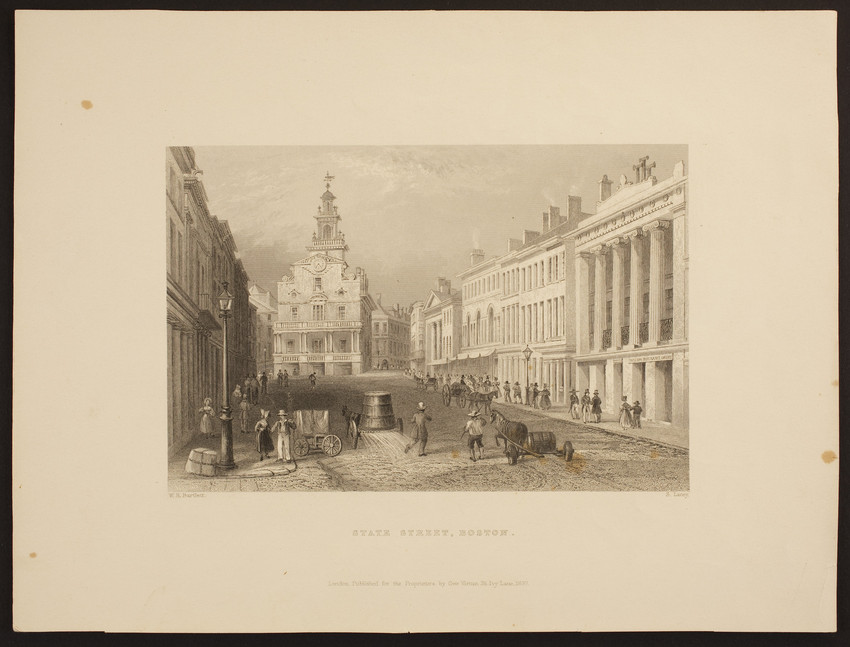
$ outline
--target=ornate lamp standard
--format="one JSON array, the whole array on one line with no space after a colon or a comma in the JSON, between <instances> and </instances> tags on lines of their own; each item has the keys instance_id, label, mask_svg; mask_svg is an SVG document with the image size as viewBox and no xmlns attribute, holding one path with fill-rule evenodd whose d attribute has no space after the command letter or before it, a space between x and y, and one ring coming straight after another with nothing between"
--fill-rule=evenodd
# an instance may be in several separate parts
<instances>
[{"instance_id":1,"label":"ornate lamp standard","mask_svg":"<svg viewBox=\"0 0 850 647\"><path fill-rule=\"evenodd\" d=\"M220 417L222 424L221 456L219 463L219 468L227 470L235 468L233 453L232 423L227 365L228 361L227 338L227 319L232 316L233 296L227 291L228 283L223 281L223 292L218 296L219 308L219 318L223 319L222 383L223 391L222 411Z\"/></svg>"},{"instance_id":2,"label":"ornate lamp standard","mask_svg":"<svg viewBox=\"0 0 850 647\"><path fill-rule=\"evenodd\" d=\"M528 363L531 356L533 352L527 344L525 349L522 352L525 358L526 374L526 405L531 404L528 402L529 386L529 379L528 374L529 370Z\"/></svg>"}]
</instances>

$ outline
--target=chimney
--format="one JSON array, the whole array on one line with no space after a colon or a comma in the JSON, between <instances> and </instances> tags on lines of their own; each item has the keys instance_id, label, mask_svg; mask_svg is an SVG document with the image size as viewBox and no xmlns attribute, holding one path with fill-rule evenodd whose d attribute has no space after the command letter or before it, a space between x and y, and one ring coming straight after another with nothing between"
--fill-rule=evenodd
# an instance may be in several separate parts
<instances>
[{"instance_id":1,"label":"chimney","mask_svg":"<svg viewBox=\"0 0 850 647\"><path fill-rule=\"evenodd\" d=\"M540 232L536 231L528 230L523 230L523 243L524 245L534 241L540 236Z\"/></svg>"},{"instance_id":2,"label":"chimney","mask_svg":"<svg viewBox=\"0 0 850 647\"><path fill-rule=\"evenodd\" d=\"M599 202L602 202L608 199L611 195L611 187L613 183L607 177L607 175L603 175L603 178L598 182L599 186Z\"/></svg>"},{"instance_id":3,"label":"chimney","mask_svg":"<svg viewBox=\"0 0 850 647\"><path fill-rule=\"evenodd\" d=\"M382 293L377 293L375 298L376 302L380 307L381 304Z\"/></svg>"},{"instance_id":4,"label":"chimney","mask_svg":"<svg viewBox=\"0 0 850 647\"><path fill-rule=\"evenodd\" d=\"M473 266L483 261L484 259L484 249L473 249L471 253L470 260L470 265Z\"/></svg>"},{"instance_id":5,"label":"chimney","mask_svg":"<svg viewBox=\"0 0 850 647\"><path fill-rule=\"evenodd\" d=\"M451 282L444 277L438 277L436 281L436 286L437 292L441 294L447 294L450 290Z\"/></svg>"},{"instance_id":6,"label":"chimney","mask_svg":"<svg viewBox=\"0 0 850 647\"><path fill-rule=\"evenodd\" d=\"M582 204L582 200L580 196L576 196L568 195L568 219L572 221L576 221L580 219L582 214L581 208Z\"/></svg>"},{"instance_id":7,"label":"chimney","mask_svg":"<svg viewBox=\"0 0 850 647\"><path fill-rule=\"evenodd\" d=\"M558 226L561 222L559 206L550 206L548 210L543 212L543 225L542 230L544 233L549 230Z\"/></svg>"},{"instance_id":8,"label":"chimney","mask_svg":"<svg viewBox=\"0 0 850 647\"><path fill-rule=\"evenodd\" d=\"M518 249L522 246L522 240L514 238L508 238L508 252Z\"/></svg>"}]
</instances>

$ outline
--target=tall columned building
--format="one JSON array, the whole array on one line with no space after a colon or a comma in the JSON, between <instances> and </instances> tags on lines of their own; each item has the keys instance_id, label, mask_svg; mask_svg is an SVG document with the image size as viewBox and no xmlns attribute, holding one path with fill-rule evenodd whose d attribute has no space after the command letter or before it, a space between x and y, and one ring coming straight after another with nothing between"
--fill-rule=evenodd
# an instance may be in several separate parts
<instances>
[{"instance_id":1,"label":"tall columned building","mask_svg":"<svg viewBox=\"0 0 850 647\"><path fill-rule=\"evenodd\" d=\"M290 272L278 282L278 319L275 325L274 350L274 371L287 370L292 375L297 368L301 374L338 375L359 374L370 366L371 343L370 334L370 316L376 305L368 293L368 278L361 268L351 269L345 259L348 248L339 225L341 218L329 183L335 178L325 175L326 189L315 215L316 229L307 248L309 255L291 265Z\"/></svg>"},{"instance_id":2,"label":"tall columned building","mask_svg":"<svg viewBox=\"0 0 850 647\"><path fill-rule=\"evenodd\" d=\"M688 327L688 263L687 178L683 161L675 164L670 178L660 181L651 173L655 163L647 165L647 158L641 158L634 167L634 183L621 174L617 190L612 193L612 182L605 175L600 182L596 215L585 220L572 235L575 239L576 331L577 389L599 390L605 411L617 412L623 394L631 401L641 400L646 418L687 428L689 360Z\"/></svg>"}]
</instances>

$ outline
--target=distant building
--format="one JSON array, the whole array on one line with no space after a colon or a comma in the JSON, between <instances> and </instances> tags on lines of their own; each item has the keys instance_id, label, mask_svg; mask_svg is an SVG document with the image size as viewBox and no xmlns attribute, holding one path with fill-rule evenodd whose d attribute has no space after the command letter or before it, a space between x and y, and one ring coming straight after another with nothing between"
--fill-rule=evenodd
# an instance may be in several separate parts
<instances>
[{"instance_id":1,"label":"distant building","mask_svg":"<svg viewBox=\"0 0 850 647\"><path fill-rule=\"evenodd\" d=\"M460 347L462 306L460 291L451 289L451 281L441 277L437 279L435 289L430 292L424 303L423 314L425 321L425 371L431 375L453 373L456 367L450 361Z\"/></svg>"},{"instance_id":2,"label":"distant building","mask_svg":"<svg viewBox=\"0 0 850 647\"><path fill-rule=\"evenodd\" d=\"M683 161L675 165L670 178L660 181L650 172L655 163L646 166L647 158L641 158L636 166L634 183L621 174L617 190L613 194L607 176L602 177L596 215L584 221L573 234L576 247L575 271L577 364L577 388L599 391L606 411L615 413L624 394L630 402L641 400L645 418L687 427L689 418L688 267L687 177Z\"/></svg>"},{"instance_id":3,"label":"distant building","mask_svg":"<svg viewBox=\"0 0 850 647\"><path fill-rule=\"evenodd\" d=\"M381 295L375 295L376 307L371 313L372 337L372 369L397 369L406 368L409 360L410 330L410 311L397 305L390 307L384 307L381 303Z\"/></svg>"},{"instance_id":4,"label":"distant building","mask_svg":"<svg viewBox=\"0 0 850 647\"><path fill-rule=\"evenodd\" d=\"M278 306L277 299L268 291L255 284L248 289L250 302L256 307L257 330L256 335L254 355L257 365L257 370L260 374L265 370L268 374L274 371L274 329L278 314Z\"/></svg>"},{"instance_id":5,"label":"distant building","mask_svg":"<svg viewBox=\"0 0 850 647\"><path fill-rule=\"evenodd\" d=\"M424 301L415 301L410 308L409 369L416 371L425 371L425 330L424 307Z\"/></svg>"},{"instance_id":6,"label":"distant building","mask_svg":"<svg viewBox=\"0 0 850 647\"><path fill-rule=\"evenodd\" d=\"M349 375L369 369L371 352L371 314L377 305L368 293L368 278L361 268L351 269L345 259L348 248L339 225L341 219L329 184L333 177L327 175L326 188L316 214L316 229L307 248L309 255L291 265L290 272L278 282L278 318L274 328L274 372L285 369L292 375L296 370L302 374Z\"/></svg>"},{"instance_id":7,"label":"distant building","mask_svg":"<svg viewBox=\"0 0 850 647\"><path fill-rule=\"evenodd\" d=\"M166 295L168 354L167 434L169 455L182 448L198 429L198 410L209 396L216 411L220 411L225 387L231 389L242 376L256 368L253 355L251 309L248 303L247 275L237 256L237 249L227 222L219 220L210 213L201 170L197 168L192 147L168 147L166 151ZM218 295L223 291L225 281L234 299L232 316L228 321L228 385L222 385L222 326L218 314Z\"/></svg>"}]
</instances>

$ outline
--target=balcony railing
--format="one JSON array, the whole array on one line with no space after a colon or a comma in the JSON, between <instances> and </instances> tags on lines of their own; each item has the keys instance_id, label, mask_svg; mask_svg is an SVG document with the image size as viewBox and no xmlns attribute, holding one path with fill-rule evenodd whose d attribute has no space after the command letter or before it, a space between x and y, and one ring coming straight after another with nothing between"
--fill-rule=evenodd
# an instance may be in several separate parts
<instances>
[{"instance_id":1,"label":"balcony railing","mask_svg":"<svg viewBox=\"0 0 850 647\"><path fill-rule=\"evenodd\" d=\"M362 322L358 321L335 320L313 320L309 321L281 321L275 322L275 329L279 331L290 330L330 329L341 328L361 328Z\"/></svg>"},{"instance_id":2,"label":"balcony railing","mask_svg":"<svg viewBox=\"0 0 850 647\"><path fill-rule=\"evenodd\" d=\"M612 329L607 329L603 330L602 339L602 348L605 349L610 348L612 344Z\"/></svg>"},{"instance_id":3,"label":"balcony railing","mask_svg":"<svg viewBox=\"0 0 850 647\"><path fill-rule=\"evenodd\" d=\"M630 326L626 325L626 326L621 327L621 343L624 347L629 344L630 336Z\"/></svg>"},{"instance_id":4,"label":"balcony railing","mask_svg":"<svg viewBox=\"0 0 850 647\"><path fill-rule=\"evenodd\" d=\"M649 333L649 322L642 322L639 326L639 343L645 343L648 341Z\"/></svg>"},{"instance_id":5,"label":"balcony railing","mask_svg":"<svg viewBox=\"0 0 850 647\"><path fill-rule=\"evenodd\" d=\"M668 318L666 319L662 319L660 323L660 335L659 339L663 341L671 340L673 336L673 318Z\"/></svg>"}]
</instances>

